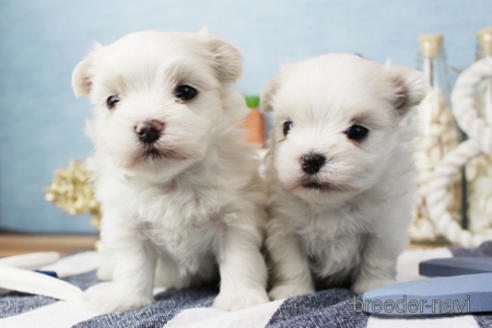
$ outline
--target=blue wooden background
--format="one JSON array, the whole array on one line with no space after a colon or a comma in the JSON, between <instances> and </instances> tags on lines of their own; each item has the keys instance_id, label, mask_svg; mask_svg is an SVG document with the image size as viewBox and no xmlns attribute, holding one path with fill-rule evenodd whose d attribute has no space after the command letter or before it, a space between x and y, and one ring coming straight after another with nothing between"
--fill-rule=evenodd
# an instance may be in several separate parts
<instances>
[{"instance_id":1,"label":"blue wooden background","mask_svg":"<svg viewBox=\"0 0 492 328\"><path fill-rule=\"evenodd\" d=\"M95 40L108 43L129 32L148 29L195 31L208 24L209 31L230 40L242 50L245 59L243 76L239 82L239 89L247 94L258 94L269 76L277 70L279 63L300 59L328 52L356 52L381 63L390 57L394 63L415 67L419 33L444 33L449 63L460 68L468 66L474 59L476 29L492 24L492 0L420 0L406 1L384 0L374 1L364 0L330 1L310 0L301 1L269 0L202 1L198 0L176 1L143 0L139 1L93 0L76 1L68 0L1 0L0 5L0 228L38 232L94 232L87 217L69 217L44 200L43 187L49 185L55 168L68 164L70 158L87 156L91 151L91 144L82 132L85 120L90 112L87 99L75 100L70 87L71 71Z\"/></svg>"}]
</instances>

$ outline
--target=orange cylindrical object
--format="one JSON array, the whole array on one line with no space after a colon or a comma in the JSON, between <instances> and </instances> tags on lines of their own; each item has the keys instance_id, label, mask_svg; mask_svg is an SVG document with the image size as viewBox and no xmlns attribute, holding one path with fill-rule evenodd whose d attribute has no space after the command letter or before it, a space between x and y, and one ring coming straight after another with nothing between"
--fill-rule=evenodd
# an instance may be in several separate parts
<instances>
[{"instance_id":1,"label":"orange cylindrical object","mask_svg":"<svg viewBox=\"0 0 492 328\"><path fill-rule=\"evenodd\" d=\"M250 113L247 116L244 121L239 127L246 130L245 138L248 143L256 143L260 144L262 148L265 148L265 138L266 140L265 131L265 119L263 114L257 109L252 109Z\"/></svg>"}]
</instances>

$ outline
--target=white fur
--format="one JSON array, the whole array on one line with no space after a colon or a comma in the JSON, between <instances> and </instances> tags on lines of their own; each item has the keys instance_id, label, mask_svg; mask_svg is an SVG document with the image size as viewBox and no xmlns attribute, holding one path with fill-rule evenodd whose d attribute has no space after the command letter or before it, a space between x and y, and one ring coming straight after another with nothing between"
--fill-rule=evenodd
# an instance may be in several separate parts
<instances>
[{"instance_id":1,"label":"white fur","mask_svg":"<svg viewBox=\"0 0 492 328\"><path fill-rule=\"evenodd\" d=\"M413 187L411 153L407 144L411 135L401 122L406 113L425 96L426 86L420 72L400 67L385 67L353 55L331 54L284 66L280 73L269 81L262 95L262 107L273 112L272 148L267 157L267 178L269 182L269 209L271 217L268 225L266 244L273 264L273 287L270 293L270 298L279 299L312 292L316 281L325 286L334 286L349 282L357 294L390 283L394 280L397 255L407 246L407 228L410 220ZM301 167L302 156L312 152L323 154L328 161L312 179L328 188L323 190L304 188L301 181L307 178ZM369 135L360 142L351 141L344 132L354 123L369 128ZM290 119L294 124L285 138L282 131L282 124Z\"/></svg>"},{"instance_id":2,"label":"white fur","mask_svg":"<svg viewBox=\"0 0 492 328\"><path fill-rule=\"evenodd\" d=\"M266 290L266 268L259 249L262 244L264 215L264 198L257 176L258 165L254 147L246 144L237 124L248 112L243 98L233 85L241 71L241 55L233 46L206 33L148 32L131 33L108 46L97 45L74 70L72 83L76 96L88 95L94 106L93 118L88 122L87 131L97 150L88 163L96 175L95 184L96 196L102 203L103 216L101 234L105 263L98 271L99 278L112 281L93 286L86 293L90 305L99 312L128 310L146 305L153 301L152 291L155 285L170 288L182 288L220 278L220 292L214 303L217 308L232 310L268 301ZM134 129L138 123L150 120L158 120L165 123L163 132L154 147L164 156L157 158L147 157ZM199 91L197 98L184 102L175 98L174 89L179 84L189 84ZM107 108L106 99L113 94L120 95L120 102L111 110Z\"/></svg>"}]
</instances>

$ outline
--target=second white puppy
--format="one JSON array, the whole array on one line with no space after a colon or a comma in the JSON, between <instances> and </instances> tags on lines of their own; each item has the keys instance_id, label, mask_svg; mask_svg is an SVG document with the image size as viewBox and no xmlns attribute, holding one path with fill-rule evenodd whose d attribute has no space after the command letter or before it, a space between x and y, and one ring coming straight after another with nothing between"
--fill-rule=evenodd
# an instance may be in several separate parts
<instances>
[{"instance_id":1,"label":"second white puppy","mask_svg":"<svg viewBox=\"0 0 492 328\"><path fill-rule=\"evenodd\" d=\"M269 81L262 95L262 105L265 110L273 110L274 124L272 135L272 149L267 158L267 176L270 180L270 219L266 244L273 264L273 288L270 293L270 298L279 299L312 292L316 281L324 287L350 284L357 294L390 283L394 280L397 255L407 246L407 228L410 220L413 185L411 152L408 146L409 134L400 123L411 108L419 103L425 95L426 86L420 72L400 67L385 67L353 55L331 54L285 66L280 73Z\"/></svg>"},{"instance_id":2,"label":"second white puppy","mask_svg":"<svg viewBox=\"0 0 492 328\"><path fill-rule=\"evenodd\" d=\"M97 46L75 67L72 83L76 96L88 96L94 105L93 119L88 123L88 133L97 148L91 160L91 165L96 174L96 195L102 204L103 216L101 233L104 261L98 273L99 278L113 281L93 286L86 293L92 307L101 312L128 310L152 303L154 286L181 288L220 277L220 292L213 304L218 308L233 310L267 301L265 264L259 249L262 242L262 226L264 218L263 197L257 178L257 162L254 149L243 141L243 135L235 126L248 112L243 97L233 86L241 72L241 56L237 49L228 43L208 34L146 31L130 34L107 46Z\"/></svg>"}]
</instances>

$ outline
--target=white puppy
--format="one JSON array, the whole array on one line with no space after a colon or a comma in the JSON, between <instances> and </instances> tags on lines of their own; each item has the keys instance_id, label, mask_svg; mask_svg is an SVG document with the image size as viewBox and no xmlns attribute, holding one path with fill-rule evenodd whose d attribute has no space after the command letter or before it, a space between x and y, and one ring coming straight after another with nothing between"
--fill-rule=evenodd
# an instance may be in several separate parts
<instances>
[{"instance_id":1,"label":"white puppy","mask_svg":"<svg viewBox=\"0 0 492 328\"><path fill-rule=\"evenodd\" d=\"M400 67L385 67L357 56L345 54L330 54L286 66L268 82L262 96L263 109L273 111L274 123L272 135L272 148L267 158L267 176L270 180L269 208L271 219L268 223L266 244L273 264L273 287L270 293L270 298L279 299L313 292L316 282L325 287L350 284L357 294L393 282L397 256L407 245L407 229L411 216L412 188L412 167L411 152L407 144L410 135L400 123L409 110L420 102L427 89L420 72Z\"/></svg>"},{"instance_id":2,"label":"white puppy","mask_svg":"<svg viewBox=\"0 0 492 328\"><path fill-rule=\"evenodd\" d=\"M214 302L215 307L232 310L268 301L265 289L267 274L263 258L260 252L264 214L263 197L257 177L257 161L254 148L243 141L243 135L236 125L248 112L243 98L233 85L241 73L241 55L235 47L207 33L184 33L148 31L130 34L107 46L97 45L74 69L72 83L76 96L88 96L94 105L93 119L88 123L87 131L95 146L95 153L89 163L96 176L95 193L102 204L103 217L101 234L104 262L98 273L100 278L114 280L91 287L86 294L92 306L101 312L133 309L153 302L153 286L181 288L220 277L220 292Z\"/></svg>"}]
</instances>

